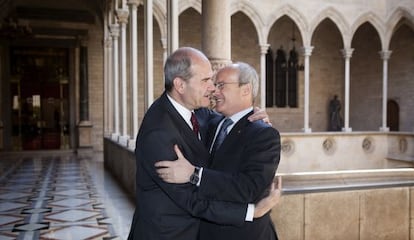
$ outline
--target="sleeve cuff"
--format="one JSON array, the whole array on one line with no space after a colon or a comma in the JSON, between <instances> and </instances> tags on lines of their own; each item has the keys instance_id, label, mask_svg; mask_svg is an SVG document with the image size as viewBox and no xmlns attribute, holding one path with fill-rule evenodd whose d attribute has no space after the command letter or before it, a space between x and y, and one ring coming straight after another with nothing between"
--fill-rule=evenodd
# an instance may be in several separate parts
<instances>
[{"instance_id":1,"label":"sleeve cuff","mask_svg":"<svg viewBox=\"0 0 414 240\"><path fill-rule=\"evenodd\" d=\"M201 182L203 170L205 168L201 167L200 168L199 175L199 179L196 185L198 188L201 184Z\"/></svg>"},{"instance_id":2,"label":"sleeve cuff","mask_svg":"<svg viewBox=\"0 0 414 240\"><path fill-rule=\"evenodd\" d=\"M254 204L248 204L246 216L245 221L252 222L253 222L253 221L255 206Z\"/></svg>"}]
</instances>

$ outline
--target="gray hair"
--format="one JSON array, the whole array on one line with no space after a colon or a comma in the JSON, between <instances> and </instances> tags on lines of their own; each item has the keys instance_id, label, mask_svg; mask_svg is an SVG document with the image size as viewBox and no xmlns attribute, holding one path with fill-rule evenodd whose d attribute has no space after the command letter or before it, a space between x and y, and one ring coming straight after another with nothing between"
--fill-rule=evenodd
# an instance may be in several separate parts
<instances>
[{"instance_id":1,"label":"gray hair","mask_svg":"<svg viewBox=\"0 0 414 240\"><path fill-rule=\"evenodd\" d=\"M168 93L172 90L173 84L173 80L177 77L181 77L185 82L193 76L192 65L192 60L195 55L200 55L204 57L204 54L200 51L194 48L188 47L183 47L178 49L170 55L167 59L164 67L165 89Z\"/></svg>"},{"instance_id":2,"label":"gray hair","mask_svg":"<svg viewBox=\"0 0 414 240\"><path fill-rule=\"evenodd\" d=\"M252 86L252 92L253 100L257 97L258 93L259 83L259 78L257 73L255 69L250 65L246 63L242 62L237 62L233 64L234 68L238 69L239 73L239 81L240 85L246 84L250 83Z\"/></svg>"}]
</instances>

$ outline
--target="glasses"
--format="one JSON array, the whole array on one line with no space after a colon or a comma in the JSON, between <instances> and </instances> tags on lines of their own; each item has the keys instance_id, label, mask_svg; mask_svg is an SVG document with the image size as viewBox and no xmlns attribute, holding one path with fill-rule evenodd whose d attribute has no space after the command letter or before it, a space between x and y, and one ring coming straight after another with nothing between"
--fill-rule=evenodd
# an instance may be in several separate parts
<instances>
[{"instance_id":1,"label":"glasses","mask_svg":"<svg viewBox=\"0 0 414 240\"><path fill-rule=\"evenodd\" d=\"M220 83L215 83L214 85L217 89L222 90L224 87L224 85L229 84L241 84L238 82L218 82Z\"/></svg>"}]
</instances>

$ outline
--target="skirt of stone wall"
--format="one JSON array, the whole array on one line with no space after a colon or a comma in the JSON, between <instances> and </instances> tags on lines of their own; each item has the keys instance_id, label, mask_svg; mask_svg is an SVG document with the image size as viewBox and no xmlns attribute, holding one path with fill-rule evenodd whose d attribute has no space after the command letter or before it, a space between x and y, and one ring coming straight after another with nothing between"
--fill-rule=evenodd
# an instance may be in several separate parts
<instances>
[{"instance_id":1,"label":"skirt of stone wall","mask_svg":"<svg viewBox=\"0 0 414 240\"><path fill-rule=\"evenodd\" d=\"M104 161L105 167L118 181L122 186L131 196L135 197L135 192L136 186L135 178L136 168L134 152L116 143L109 139L104 139Z\"/></svg>"},{"instance_id":2,"label":"skirt of stone wall","mask_svg":"<svg viewBox=\"0 0 414 240\"><path fill-rule=\"evenodd\" d=\"M354 239L368 240L389 239L407 240L414 239L414 207L414 187L398 187L396 188L388 188L316 193L296 194L283 195L280 204L273 209L271 214L279 235L279 239L286 240L302 240L325 239L345 240Z\"/></svg>"}]
</instances>

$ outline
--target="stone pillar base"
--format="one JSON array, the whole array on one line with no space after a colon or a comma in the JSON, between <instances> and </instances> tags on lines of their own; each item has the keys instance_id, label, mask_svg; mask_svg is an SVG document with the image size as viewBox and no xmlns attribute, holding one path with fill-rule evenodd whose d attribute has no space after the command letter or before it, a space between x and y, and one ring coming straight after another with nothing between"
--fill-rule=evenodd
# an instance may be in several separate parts
<instances>
[{"instance_id":1,"label":"stone pillar base","mask_svg":"<svg viewBox=\"0 0 414 240\"><path fill-rule=\"evenodd\" d=\"M118 143L123 146L126 147L128 146L128 142L129 138L128 136L120 136L118 139Z\"/></svg>"},{"instance_id":2,"label":"stone pillar base","mask_svg":"<svg viewBox=\"0 0 414 240\"><path fill-rule=\"evenodd\" d=\"M380 127L380 131L383 132L388 132L391 130L387 127Z\"/></svg>"},{"instance_id":3,"label":"stone pillar base","mask_svg":"<svg viewBox=\"0 0 414 240\"><path fill-rule=\"evenodd\" d=\"M93 125L88 121L81 121L78 125L78 147L81 148L92 148L92 139L91 135L92 133L92 129Z\"/></svg>"},{"instance_id":4,"label":"stone pillar base","mask_svg":"<svg viewBox=\"0 0 414 240\"><path fill-rule=\"evenodd\" d=\"M116 133L112 133L111 137L112 141L117 142L118 142L119 136L120 135Z\"/></svg>"},{"instance_id":5,"label":"stone pillar base","mask_svg":"<svg viewBox=\"0 0 414 240\"><path fill-rule=\"evenodd\" d=\"M135 150L136 144L136 140L134 139L129 139L128 144L128 148L131 150Z\"/></svg>"},{"instance_id":6,"label":"stone pillar base","mask_svg":"<svg viewBox=\"0 0 414 240\"><path fill-rule=\"evenodd\" d=\"M342 128L342 132L352 132L352 128L348 127L348 128L343 127L345 128Z\"/></svg>"},{"instance_id":7,"label":"stone pillar base","mask_svg":"<svg viewBox=\"0 0 414 240\"><path fill-rule=\"evenodd\" d=\"M311 133L312 131L312 129L310 128L304 128L301 130L305 133Z\"/></svg>"}]
</instances>

